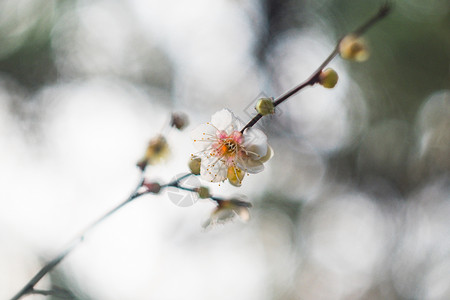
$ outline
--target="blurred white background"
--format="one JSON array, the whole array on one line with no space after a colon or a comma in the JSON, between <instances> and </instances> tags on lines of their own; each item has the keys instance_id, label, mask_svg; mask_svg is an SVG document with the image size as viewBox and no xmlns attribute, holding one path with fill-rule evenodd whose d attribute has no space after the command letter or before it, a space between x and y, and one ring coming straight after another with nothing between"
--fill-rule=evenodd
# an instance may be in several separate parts
<instances>
[{"instance_id":1,"label":"blurred white background","mask_svg":"<svg viewBox=\"0 0 450 300\"><path fill-rule=\"evenodd\" d=\"M122 300L127 299L446 299L450 298L450 146L449 5L437 0L424 4L399 0L392 15L368 32L372 55L368 63L358 64L336 59L330 65L338 71L340 80L335 89L309 88L282 105L276 115L262 120L258 126L266 132L275 155L262 173L246 177L242 187L209 185L216 196L245 195L253 205L251 222L244 224L238 221L206 231L201 228L215 204L202 200L187 208L174 205L165 194L145 196L130 204L95 229L74 252L38 285L41 289L64 288L76 299ZM185 171L193 149L188 132L223 107L231 109L246 123L254 113L252 106L260 93L274 97L308 77L334 48L335 41L376 11L381 1L238 0L96 1L0 0L0 198L0 299L9 299L82 229L128 196L141 176L135 165L144 153L148 140L162 131L172 111L182 111L190 117L190 128L168 133L172 153L167 163L148 169L147 176L162 183ZM25 299L40 299L44 296L29 296Z\"/></svg>"}]
</instances>

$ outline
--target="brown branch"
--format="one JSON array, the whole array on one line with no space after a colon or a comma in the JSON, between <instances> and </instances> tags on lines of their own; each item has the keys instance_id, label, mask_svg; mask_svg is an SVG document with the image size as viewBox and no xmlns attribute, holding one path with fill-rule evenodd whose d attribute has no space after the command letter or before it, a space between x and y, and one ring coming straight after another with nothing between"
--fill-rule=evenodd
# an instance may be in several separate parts
<instances>
[{"instance_id":1,"label":"brown branch","mask_svg":"<svg viewBox=\"0 0 450 300\"><path fill-rule=\"evenodd\" d=\"M102 216L94 222L85 228L76 238L75 237L66 249L65 249L58 255L44 266L39 271L16 295L11 298L11 300L18 300L24 296L24 295L36 293L35 286L45 275L51 271L70 253L84 240L85 235L89 233L92 229L119 210L124 206L145 193L138 193L138 190L143 186L144 179L142 178L137 186L133 192L126 200L115 207Z\"/></svg>"},{"instance_id":2,"label":"brown branch","mask_svg":"<svg viewBox=\"0 0 450 300\"><path fill-rule=\"evenodd\" d=\"M44 290L32 289L32 291L28 294L34 294L47 296L51 296L64 299L75 299L75 298L72 294L65 290L56 289L50 290Z\"/></svg>"},{"instance_id":3,"label":"brown branch","mask_svg":"<svg viewBox=\"0 0 450 300\"><path fill-rule=\"evenodd\" d=\"M69 254L82 242L87 234L99 224L126 205L135 199L147 193L148 192L138 192L144 183L144 179L142 178L132 194L124 201L109 211L87 227L70 243L68 247L39 270L39 272L32 278L28 282L11 300L18 300L24 296L30 294L50 295L55 293L52 291L35 290L35 286L45 275L51 271ZM307 86L311 86L317 83L319 75L322 71L338 53L339 41L335 48L314 73L306 80L278 97L274 101L274 106L276 107ZM380 8L377 14L355 30L352 34L359 36L365 32L376 23L387 15L390 10L390 5L387 3ZM176 180L160 187L162 188L171 186L183 190L196 193L196 189L187 188L180 185L180 181L193 174L188 174ZM242 132L246 129L252 127L262 118L262 114L258 114L240 131ZM210 199L220 204L224 200L210 195Z\"/></svg>"},{"instance_id":4,"label":"brown branch","mask_svg":"<svg viewBox=\"0 0 450 300\"><path fill-rule=\"evenodd\" d=\"M279 105L300 91L307 86L311 86L318 83L319 77L320 74L323 70L335 57L339 52L339 46L341 39L336 43L335 48L330 54L322 63L312 74L308 79L289 90L275 99L274 100L274 107ZM350 33L356 36L359 36L364 33L376 23L382 19L387 16L391 9L391 5L387 2L381 7L380 7L379 11L367 21L356 29L356 30ZM245 130L245 129L250 128L256 124L264 115L258 114L249 121L249 123L241 130L242 134Z\"/></svg>"},{"instance_id":5,"label":"brown branch","mask_svg":"<svg viewBox=\"0 0 450 300\"><path fill-rule=\"evenodd\" d=\"M47 291L35 289L36 284L48 273L51 271L69 254L84 240L84 238L89 232L106 219L137 198L148 193L158 193L159 191L146 190L140 191L142 187L147 187L143 176L134 190L127 199L106 213L83 230L77 237L73 239L69 246L58 255L39 270L39 272L13 297L9 300L18 300L27 295L32 294L51 295L55 291ZM163 185L160 185L160 188L174 187L183 190L196 193L197 189L188 188L181 185L181 182L189 176L195 176L191 172L173 181ZM208 197L219 204L224 199L212 196Z\"/></svg>"}]
</instances>

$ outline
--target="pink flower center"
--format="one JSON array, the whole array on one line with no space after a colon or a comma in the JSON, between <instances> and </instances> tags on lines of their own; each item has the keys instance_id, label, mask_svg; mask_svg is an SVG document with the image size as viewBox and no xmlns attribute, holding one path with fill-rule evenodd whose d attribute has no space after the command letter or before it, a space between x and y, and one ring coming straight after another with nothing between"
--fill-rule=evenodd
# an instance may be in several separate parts
<instances>
[{"instance_id":1,"label":"pink flower center","mask_svg":"<svg viewBox=\"0 0 450 300\"><path fill-rule=\"evenodd\" d=\"M236 157L240 155L241 151L241 145L243 141L243 137L242 133L238 131L234 131L229 135L224 131L217 131L217 141L212 145L213 151L212 155L221 158L226 163L230 166L234 164Z\"/></svg>"}]
</instances>

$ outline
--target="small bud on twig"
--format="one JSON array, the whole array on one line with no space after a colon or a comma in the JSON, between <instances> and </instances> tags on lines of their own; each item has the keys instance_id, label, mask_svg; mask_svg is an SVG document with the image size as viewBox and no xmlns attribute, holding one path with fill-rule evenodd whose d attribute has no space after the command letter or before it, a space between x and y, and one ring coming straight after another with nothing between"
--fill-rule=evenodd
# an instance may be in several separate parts
<instances>
[{"instance_id":1,"label":"small bud on twig","mask_svg":"<svg viewBox=\"0 0 450 300\"><path fill-rule=\"evenodd\" d=\"M155 182L148 182L144 181L143 186L144 187L146 188L146 192L153 193L153 194L157 194L159 193L161 189L161 185L159 183Z\"/></svg>"},{"instance_id":2,"label":"small bud on twig","mask_svg":"<svg viewBox=\"0 0 450 300\"><path fill-rule=\"evenodd\" d=\"M158 135L158 136L154 138L150 141L146 151L145 155L136 165L143 171L145 170L146 166L150 164L150 165L158 163L167 157L170 151L169 146L166 140L162 135Z\"/></svg>"},{"instance_id":3,"label":"small bud on twig","mask_svg":"<svg viewBox=\"0 0 450 300\"><path fill-rule=\"evenodd\" d=\"M189 122L188 118L186 114L179 112L175 112L177 113L172 113L171 118L170 126L173 127L178 128L176 129L181 130L188 126Z\"/></svg>"},{"instance_id":4,"label":"small bud on twig","mask_svg":"<svg viewBox=\"0 0 450 300\"><path fill-rule=\"evenodd\" d=\"M324 70L319 74L319 84L326 88L334 88L338 81L338 77L339 78L337 73L334 69L328 68Z\"/></svg>"},{"instance_id":5,"label":"small bud on twig","mask_svg":"<svg viewBox=\"0 0 450 300\"><path fill-rule=\"evenodd\" d=\"M201 174L200 173L201 163L201 158L197 157L192 157L188 165L190 170L192 174L197 175Z\"/></svg>"},{"instance_id":6,"label":"small bud on twig","mask_svg":"<svg viewBox=\"0 0 450 300\"><path fill-rule=\"evenodd\" d=\"M206 187L201 186L196 189L198 196L203 199L206 199L211 197L211 195L208 188Z\"/></svg>"},{"instance_id":7,"label":"small bud on twig","mask_svg":"<svg viewBox=\"0 0 450 300\"><path fill-rule=\"evenodd\" d=\"M368 47L364 39L353 34L349 34L342 39L339 44L339 52L342 58L356 61L361 62L366 60L369 58L369 54Z\"/></svg>"},{"instance_id":8,"label":"small bud on twig","mask_svg":"<svg viewBox=\"0 0 450 300\"><path fill-rule=\"evenodd\" d=\"M273 102L273 98L263 98L259 99L255 107L258 113L264 116L266 115L273 114L274 114L275 110L275 108Z\"/></svg>"}]
</instances>

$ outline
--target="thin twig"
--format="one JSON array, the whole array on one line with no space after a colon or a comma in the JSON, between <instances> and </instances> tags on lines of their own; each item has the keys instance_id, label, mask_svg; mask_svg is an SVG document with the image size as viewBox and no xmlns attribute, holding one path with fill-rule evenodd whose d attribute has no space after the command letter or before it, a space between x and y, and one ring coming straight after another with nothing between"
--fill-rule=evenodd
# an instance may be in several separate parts
<instances>
[{"instance_id":1,"label":"thin twig","mask_svg":"<svg viewBox=\"0 0 450 300\"><path fill-rule=\"evenodd\" d=\"M48 296L53 296L58 298L67 299L72 299L76 298L67 291L63 290L42 290L34 289L28 294L34 294Z\"/></svg>"},{"instance_id":2,"label":"thin twig","mask_svg":"<svg viewBox=\"0 0 450 300\"><path fill-rule=\"evenodd\" d=\"M139 192L144 183L144 178L143 177L131 195L123 202L112 209L88 226L75 238L72 241L67 248L44 266L40 270L11 300L18 300L28 294L55 295L55 291L36 290L35 286L45 275L51 271L69 254L82 242L87 234L99 224L119 210L127 204L131 202L135 199L147 193L148 192ZM339 52L339 41L334 49L314 73L306 80L278 97L274 101L274 106L277 106L291 97L307 86L311 86L317 83L319 75L322 71ZM365 32L377 22L385 17L390 12L390 5L387 3L380 8L376 15L375 15L353 32L353 34L359 36ZM198 190L181 186L179 182L194 174L189 173L167 184L161 186L161 188L170 187L175 187L179 189L191 192L196 192ZM262 114L258 114L240 131L242 132L246 129L252 127L262 118ZM210 199L219 203L225 200L210 195Z\"/></svg>"},{"instance_id":3,"label":"thin twig","mask_svg":"<svg viewBox=\"0 0 450 300\"><path fill-rule=\"evenodd\" d=\"M339 46L341 39L340 39L333 50L330 54L322 63L312 74L308 79L289 90L275 99L274 100L274 107L278 106L289 98L297 93L307 86L311 86L318 83L320 74L323 70L336 56L339 52ZM376 14L350 34L357 36L359 36L367 31L371 27L376 23L382 19L388 14L391 9L390 3L386 2L379 10ZM247 128L250 128L256 124L264 115L258 114L249 121L249 122L241 131L242 134Z\"/></svg>"},{"instance_id":4,"label":"thin twig","mask_svg":"<svg viewBox=\"0 0 450 300\"><path fill-rule=\"evenodd\" d=\"M44 266L40 270L15 296L10 299L13 300L17 300L24 296L28 294L35 293L36 291L34 288L37 283L48 273L54 269L59 263L81 243L84 239L84 238L92 229L133 200L144 194L137 191L141 188L145 178L141 178L138 185L128 198L123 202L118 205L112 209L88 226L75 238L69 243L69 246L53 259Z\"/></svg>"},{"instance_id":5,"label":"thin twig","mask_svg":"<svg viewBox=\"0 0 450 300\"><path fill-rule=\"evenodd\" d=\"M176 188L180 190L188 191L189 192L196 193L199 191L197 190L198 189L185 187L181 185L181 181L190 176L194 176L194 174L190 173L181 177L174 181L167 184L160 186L163 187L172 187ZM221 198L211 195L210 194L209 199L210 199L218 203L225 200Z\"/></svg>"},{"instance_id":6,"label":"thin twig","mask_svg":"<svg viewBox=\"0 0 450 300\"><path fill-rule=\"evenodd\" d=\"M57 256L49 262L10 300L18 300L22 297L29 294L56 295L54 290L39 290L35 289L35 285L48 273L54 269L58 264L82 242L87 234L98 225L113 214L135 199L152 191L140 191L144 184L144 177L142 177L134 190L127 199L106 213L87 227L70 243L68 247ZM199 191L194 188L188 188L181 185L182 181L187 178L195 175L191 173L182 176L171 182L160 186L161 188L173 187L190 192L196 193ZM224 200L210 195L210 199L218 203Z\"/></svg>"}]
</instances>

